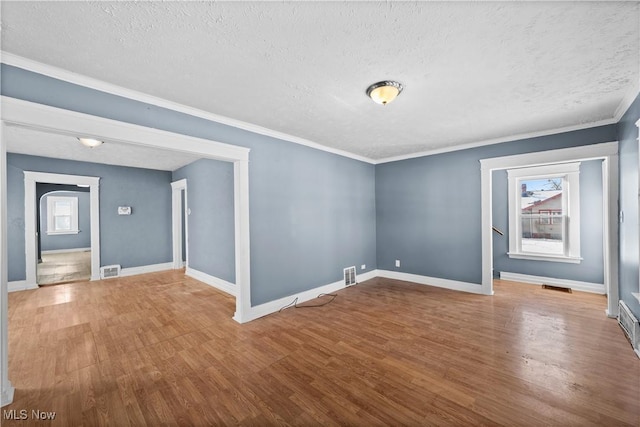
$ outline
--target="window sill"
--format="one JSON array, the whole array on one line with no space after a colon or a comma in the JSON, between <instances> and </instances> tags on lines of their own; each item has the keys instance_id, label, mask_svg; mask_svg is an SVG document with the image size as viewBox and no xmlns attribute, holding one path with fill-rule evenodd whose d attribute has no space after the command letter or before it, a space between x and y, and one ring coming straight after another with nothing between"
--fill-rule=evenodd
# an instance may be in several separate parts
<instances>
[{"instance_id":1,"label":"window sill","mask_svg":"<svg viewBox=\"0 0 640 427\"><path fill-rule=\"evenodd\" d=\"M638 293L632 293L632 296L635 297L638 301L640 304L640 292Z\"/></svg>"},{"instance_id":2,"label":"window sill","mask_svg":"<svg viewBox=\"0 0 640 427\"><path fill-rule=\"evenodd\" d=\"M73 230L69 231L47 231L46 234L49 235L65 235L78 234L79 232L79 230Z\"/></svg>"},{"instance_id":3,"label":"window sill","mask_svg":"<svg viewBox=\"0 0 640 427\"><path fill-rule=\"evenodd\" d=\"M579 264L584 259L580 257L575 257L559 256L540 254L522 253L518 253L508 252L509 258L530 260L543 261L557 262Z\"/></svg>"}]
</instances>

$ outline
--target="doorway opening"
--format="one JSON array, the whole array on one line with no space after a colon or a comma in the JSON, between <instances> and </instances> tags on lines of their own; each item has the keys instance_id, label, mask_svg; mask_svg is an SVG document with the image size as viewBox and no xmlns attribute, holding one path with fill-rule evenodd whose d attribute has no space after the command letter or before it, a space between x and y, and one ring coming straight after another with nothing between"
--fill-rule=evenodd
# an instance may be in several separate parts
<instances>
[{"instance_id":1,"label":"doorway opening","mask_svg":"<svg viewBox=\"0 0 640 427\"><path fill-rule=\"evenodd\" d=\"M89 188L46 183L36 183L37 209L37 268L36 281L39 286L43 286L90 280L91 276L90 198Z\"/></svg>"},{"instance_id":2,"label":"doorway opening","mask_svg":"<svg viewBox=\"0 0 640 427\"><path fill-rule=\"evenodd\" d=\"M617 267L618 261L618 142L613 142L604 143L531 153L485 159L481 159L481 208L482 216L481 220L482 246L482 293L489 295L493 295L493 249L492 206L493 202L492 185L492 171L591 160L602 160L602 172L603 234L604 287L607 295L607 316L615 318L618 314L618 304L619 296Z\"/></svg>"},{"instance_id":3,"label":"doorway opening","mask_svg":"<svg viewBox=\"0 0 640 427\"><path fill-rule=\"evenodd\" d=\"M90 280L100 280L100 247L99 224L99 177L94 177L25 171L24 175L25 195L25 240L26 280L28 289L38 287L38 262L41 254L43 234L37 231L40 225L37 202L42 199L37 195L38 184L61 185L67 188L89 188L89 223L87 231L89 235ZM78 234L78 215L73 216L74 210L79 207L74 205L73 197L52 196L52 198L47 197L50 209L58 209L59 217L47 215L47 226L53 229L52 233L56 235L56 220L58 224L57 230L59 233ZM47 270L51 280L58 281L57 275L64 277L66 273L63 266L56 274L57 266Z\"/></svg>"}]
</instances>

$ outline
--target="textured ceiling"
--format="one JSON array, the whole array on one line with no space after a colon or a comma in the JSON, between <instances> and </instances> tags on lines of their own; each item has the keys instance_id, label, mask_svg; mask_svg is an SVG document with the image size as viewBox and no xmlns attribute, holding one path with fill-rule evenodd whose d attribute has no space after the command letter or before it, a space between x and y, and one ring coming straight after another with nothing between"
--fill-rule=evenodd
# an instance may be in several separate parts
<instances>
[{"instance_id":1,"label":"textured ceiling","mask_svg":"<svg viewBox=\"0 0 640 427\"><path fill-rule=\"evenodd\" d=\"M109 141L96 148L88 148L79 143L75 136L62 135L43 132L17 126L7 126L3 132L7 145L7 152L12 153L35 155L46 157L98 163L161 170L172 171L199 159L199 157L190 155L184 153L157 149Z\"/></svg>"},{"instance_id":2,"label":"textured ceiling","mask_svg":"<svg viewBox=\"0 0 640 427\"><path fill-rule=\"evenodd\" d=\"M638 2L262 2L2 2L2 49L7 52L192 107L264 127L374 159L438 149L492 139L611 120L626 96L637 94L639 78L640 23ZM366 86L382 79L396 79L406 86L398 100L383 108L365 97Z\"/></svg>"}]
</instances>

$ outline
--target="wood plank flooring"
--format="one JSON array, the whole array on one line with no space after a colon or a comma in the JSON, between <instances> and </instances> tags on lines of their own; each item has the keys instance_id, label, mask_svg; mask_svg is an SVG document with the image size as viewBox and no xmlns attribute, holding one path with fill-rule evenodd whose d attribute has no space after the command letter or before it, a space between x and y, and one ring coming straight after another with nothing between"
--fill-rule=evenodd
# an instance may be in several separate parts
<instances>
[{"instance_id":1,"label":"wood plank flooring","mask_svg":"<svg viewBox=\"0 0 640 427\"><path fill-rule=\"evenodd\" d=\"M177 271L87 283L74 283L9 294L10 378L16 388L14 403L2 409L28 410L29 418L23 421L2 420L2 425L118 426L149 425L397 425L640 426L640 364L614 319L605 318L606 297L578 292L567 294L530 286L497 281L493 298L377 278L341 291L333 302L323 307L290 309L241 326L232 320L234 299ZM57 413L54 422L30 419L32 409Z\"/></svg>"}]
</instances>

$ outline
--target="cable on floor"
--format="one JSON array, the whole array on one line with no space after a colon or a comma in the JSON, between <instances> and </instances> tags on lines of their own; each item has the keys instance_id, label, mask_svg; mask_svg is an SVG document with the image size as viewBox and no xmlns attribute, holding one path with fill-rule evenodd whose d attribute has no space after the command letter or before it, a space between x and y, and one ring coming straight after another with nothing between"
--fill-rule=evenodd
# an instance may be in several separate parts
<instances>
[{"instance_id":1,"label":"cable on floor","mask_svg":"<svg viewBox=\"0 0 640 427\"><path fill-rule=\"evenodd\" d=\"M331 296L332 298L324 303L312 305L298 305L298 297L297 297L290 303L281 308L279 311L280 312L284 310L293 306L295 308L310 308L321 307L333 302L338 295L336 294L330 294L322 293L317 296L317 298L320 298L324 296Z\"/></svg>"}]
</instances>

